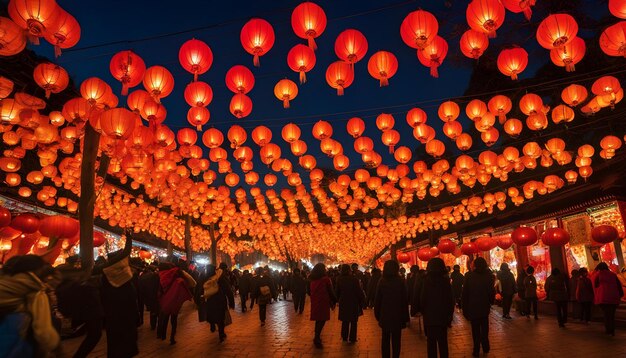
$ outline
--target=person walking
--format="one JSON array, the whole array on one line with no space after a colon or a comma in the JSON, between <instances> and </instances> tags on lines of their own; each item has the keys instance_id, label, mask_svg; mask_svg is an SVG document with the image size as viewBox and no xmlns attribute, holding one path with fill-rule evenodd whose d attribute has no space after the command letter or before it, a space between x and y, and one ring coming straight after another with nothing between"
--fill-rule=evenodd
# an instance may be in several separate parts
<instances>
[{"instance_id":1,"label":"person walking","mask_svg":"<svg viewBox=\"0 0 626 358\"><path fill-rule=\"evenodd\" d=\"M235 305L234 297L230 283L224 274L224 270L220 269L216 269L214 265L207 265L205 274L200 276L200 279L196 287L194 298L198 306L199 322L209 322L211 332L215 332L217 325L220 343L226 339L225 326L230 323L230 314L228 309L234 309Z\"/></svg>"},{"instance_id":2,"label":"person walking","mask_svg":"<svg viewBox=\"0 0 626 358\"><path fill-rule=\"evenodd\" d=\"M326 272L326 266L322 263L318 263L313 268L309 276L309 294L311 298L311 307L310 320L315 322L315 334L313 342L316 348L323 348L323 344L321 338L321 333L326 322L326 321L330 320L330 310L334 308L337 300L334 291L332 283Z\"/></svg>"},{"instance_id":3,"label":"person walking","mask_svg":"<svg viewBox=\"0 0 626 358\"><path fill-rule=\"evenodd\" d=\"M581 315L580 320L586 324L588 324L591 319L591 312L594 299L594 293L593 284L591 280L588 276L588 272L587 268L583 267L578 270L579 276L577 285L576 296L576 300L581 307Z\"/></svg>"},{"instance_id":4,"label":"person walking","mask_svg":"<svg viewBox=\"0 0 626 358\"><path fill-rule=\"evenodd\" d=\"M565 323L567 323L568 309L567 304L569 296L568 287L568 278L560 272L559 268L553 268L550 276L546 279L545 288L547 294L547 298L555 303L557 312L557 320L560 327L565 327Z\"/></svg>"},{"instance_id":5,"label":"person walking","mask_svg":"<svg viewBox=\"0 0 626 358\"><path fill-rule=\"evenodd\" d=\"M293 271L291 286L291 290L294 307L296 313L303 314L305 304L307 288L307 282L300 269L296 268Z\"/></svg>"},{"instance_id":6,"label":"person walking","mask_svg":"<svg viewBox=\"0 0 626 358\"><path fill-rule=\"evenodd\" d=\"M337 280L336 295L338 301L339 311L338 317L341 322L342 320L341 335L343 342L355 343L357 340L357 325L358 317L363 314L363 306L365 302L365 297L359 279L354 275L349 265L345 264L341 266L341 273Z\"/></svg>"},{"instance_id":7,"label":"person walking","mask_svg":"<svg viewBox=\"0 0 626 358\"><path fill-rule=\"evenodd\" d=\"M401 345L401 330L406 327L410 319L408 305L408 297L404 280L400 275L399 265L397 261L393 260L387 260L383 267L382 277L379 282L376 291L374 303L374 313L379 325L382 329L382 336L381 349L383 358L400 357Z\"/></svg>"},{"instance_id":8,"label":"person walking","mask_svg":"<svg viewBox=\"0 0 626 358\"><path fill-rule=\"evenodd\" d=\"M498 280L500 283L500 293L502 296L502 305L503 313L502 317L506 319L511 319L510 312L514 295L517 292L515 278L509 268L508 263L501 263L500 270L497 275Z\"/></svg>"},{"instance_id":9,"label":"person walking","mask_svg":"<svg viewBox=\"0 0 626 358\"><path fill-rule=\"evenodd\" d=\"M248 270L244 270L242 275L239 280L239 291L241 308L242 312L247 312L247 301L251 291L252 287L252 276Z\"/></svg>"},{"instance_id":10,"label":"person walking","mask_svg":"<svg viewBox=\"0 0 626 358\"><path fill-rule=\"evenodd\" d=\"M162 263L159 272L159 314L157 326L157 339L166 340L167 333L168 321L171 321L171 326L170 345L176 344L175 336L177 329L178 315L183 303L193 297L192 292L196 285L195 280L186 272L178 267L168 263Z\"/></svg>"},{"instance_id":11,"label":"person walking","mask_svg":"<svg viewBox=\"0 0 626 358\"><path fill-rule=\"evenodd\" d=\"M580 275L578 269L572 269L569 281L569 300L572 306L572 319L581 319L581 306L576 298L577 291L577 287Z\"/></svg>"},{"instance_id":12,"label":"person walking","mask_svg":"<svg viewBox=\"0 0 626 358\"><path fill-rule=\"evenodd\" d=\"M158 303L159 281L159 275L156 271L156 266L148 266L139 277L137 286L138 294L142 299L142 301L149 313L150 317L150 326L151 330L155 330L157 326L159 311Z\"/></svg>"},{"instance_id":13,"label":"person walking","mask_svg":"<svg viewBox=\"0 0 626 358\"><path fill-rule=\"evenodd\" d=\"M257 268L257 275L255 278L252 293L252 297L253 301L256 301L259 307L259 318L262 326L265 326L267 311L267 306L271 301L272 299L276 300L278 296L276 288L271 279L269 271L261 268Z\"/></svg>"},{"instance_id":14,"label":"person walking","mask_svg":"<svg viewBox=\"0 0 626 358\"><path fill-rule=\"evenodd\" d=\"M495 299L495 295L494 276L488 268L485 258L479 257L473 261L474 270L466 274L465 277L462 295L462 303L463 313L467 319L471 321L473 344L473 350L472 355L475 357L479 356L481 346L484 353L488 353L490 349L488 334L489 330L489 320L490 308Z\"/></svg>"},{"instance_id":15,"label":"person walking","mask_svg":"<svg viewBox=\"0 0 626 358\"><path fill-rule=\"evenodd\" d=\"M524 291L525 306L525 311L527 315L527 318L530 318L531 307L536 321L538 318L538 307L537 284L536 279L534 276L534 266L528 266L526 270L526 275L523 281Z\"/></svg>"},{"instance_id":16,"label":"person walking","mask_svg":"<svg viewBox=\"0 0 626 358\"><path fill-rule=\"evenodd\" d=\"M518 274L516 282L517 293L519 300L519 312L521 316L525 316L529 314L527 310L527 302L525 298L525 290L524 281L526 276L526 272L522 268L518 268Z\"/></svg>"},{"instance_id":17,"label":"person walking","mask_svg":"<svg viewBox=\"0 0 626 358\"><path fill-rule=\"evenodd\" d=\"M596 273L593 280L594 294L594 298L595 304L600 306L604 313L605 333L612 336L615 336L615 313L617 308L624 293L622 286L616 274L610 271L607 264L602 261L595 269Z\"/></svg>"},{"instance_id":18,"label":"person walking","mask_svg":"<svg viewBox=\"0 0 626 358\"><path fill-rule=\"evenodd\" d=\"M456 303L454 298L453 291L444 261L440 258L434 258L428 261L427 268L427 273L422 285L415 293L414 298L415 306L418 307L424 318L425 333L427 337L427 354L429 358L437 358L438 354L440 358L447 358L449 354L448 350L447 329L451 324Z\"/></svg>"},{"instance_id":19,"label":"person walking","mask_svg":"<svg viewBox=\"0 0 626 358\"><path fill-rule=\"evenodd\" d=\"M461 309L461 298L463 286L464 279L464 275L461 273L459 265L454 265L453 270L450 276L452 285L453 295L457 308Z\"/></svg>"},{"instance_id":20,"label":"person walking","mask_svg":"<svg viewBox=\"0 0 626 358\"><path fill-rule=\"evenodd\" d=\"M382 276L382 272L379 268L374 268L371 275L366 292L367 307L372 308L374 307L375 296L378 284Z\"/></svg>"}]
</instances>

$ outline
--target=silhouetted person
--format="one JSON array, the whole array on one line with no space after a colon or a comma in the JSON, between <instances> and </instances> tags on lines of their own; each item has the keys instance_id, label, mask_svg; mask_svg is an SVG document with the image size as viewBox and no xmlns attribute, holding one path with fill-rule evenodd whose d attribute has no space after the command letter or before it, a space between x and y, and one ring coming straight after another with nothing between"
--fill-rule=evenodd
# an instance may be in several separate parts
<instances>
[{"instance_id":1,"label":"silhouetted person","mask_svg":"<svg viewBox=\"0 0 626 358\"><path fill-rule=\"evenodd\" d=\"M460 271L460 265L454 265L453 270L450 276L453 293L454 298L457 306L459 309L461 306L461 298L463 286L464 279L464 275Z\"/></svg>"},{"instance_id":2,"label":"silhouetted person","mask_svg":"<svg viewBox=\"0 0 626 358\"><path fill-rule=\"evenodd\" d=\"M201 275L195 291L194 299L198 306L199 322L207 321L210 325L211 332L214 332L216 325L218 330L220 342L223 342L227 336L225 332L226 318L227 312L229 308L234 309L235 305L234 297L231 286L222 269L215 269L215 265L207 265L205 274Z\"/></svg>"},{"instance_id":3,"label":"silhouetted person","mask_svg":"<svg viewBox=\"0 0 626 358\"><path fill-rule=\"evenodd\" d=\"M150 266L138 277L138 294L142 299L143 303L150 314L150 326L152 330L156 329L159 310L158 303L159 280L159 276L154 267Z\"/></svg>"},{"instance_id":4,"label":"silhouetted person","mask_svg":"<svg viewBox=\"0 0 626 358\"><path fill-rule=\"evenodd\" d=\"M507 263L501 263L500 270L497 275L498 280L500 283L500 289L502 297L502 305L503 313L502 317L506 319L511 319L510 312L514 295L517 291L515 279L514 275L511 272Z\"/></svg>"},{"instance_id":5,"label":"silhouetted person","mask_svg":"<svg viewBox=\"0 0 626 358\"><path fill-rule=\"evenodd\" d=\"M342 320L341 336L343 340L352 343L357 342L357 325L358 317L363 314L362 308L365 301L365 297L359 279L353 275L350 266L345 264L341 266L341 275L337 278L336 295L338 301L339 311L338 317L341 322Z\"/></svg>"},{"instance_id":6,"label":"silhouetted person","mask_svg":"<svg viewBox=\"0 0 626 358\"><path fill-rule=\"evenodd\" d=\"M372 274L367 287L366 294L367 306L372 309L374 306L375 297L378 284L382 276L382 271L377 268L372 269Z\"/></svg>"},{"instance_id":7,"label":"silhouetted person","mask_svg":"<svg viewBox=\"0 0 626 358\"><path fill-rule=\"evenodd\" d=\"M242 276L238 281L239 285L239 289L240 301L242 312L247 312L247 301L251 291L252 287L252 276L248 270L244 270Z\"/></svg>"},{"instance_id":8,"label":"silhouetted person","mask_svg":"<svg viewBox=\"0 0 626 358\"><path fill-rule=\"evenodd\" d=\"M536 279L534 276L534 266L528 266L526 270L526 275L524 279L523 279L525 303L526 303L525 311L527 314L527 318L530 318L531 308L535 319L538 319L538 308L537 285Z\"/></svg>"},{"instance_id":9,"label":"silhouetted person","mask_svg":"<svg viewBox=\"0 0 626 358\"><path fill-rule=\"evenodd\" d=\"M577 292L577 288L579 277L580 277L579 270L575 269L571 271L571 275L569 281L569 300L572 304L572 318L577 319L581 319L581 306L576 297Z\"/></svg>"},{"instance_id":10,"label":"silhouetted person","mask_svg":"<svg viewBox=\"0 0 626 358\"><path fill-rule=\"evenodd\" d=\"M615 334L615 313L617 308L624 293L622 286L616 274L610 271L607 264L602 261L595 269L596 272L593 280L595 304L600 306L604 313L605 333L614 336Z\"/></svg>"},{"instance_id":11,"label":"silhouetted person","mask_svg":"<svg viewBox=\"0 0 626 358\"><path fill-rule=\"evenodd\" d=\"M393 357L395 358L400 356L401 344L401 330L405 328L410 319L408 307L408 297L404 280L400 275L398 262L393 260L389 260L384 263L382 277L379 282L375 297L374 308L374 313L379 325L382 329L382 336L381 349L383 358Z\"/></svg>"},{"instance_id":12,"label":"silhouetted person","mask_svg":"<svg viewBox=\"0 0 626 358\"><path fill-rule=\"evenodd\" d=\"M484 258L478 257L473 261L474 270L466 274L462 294L462 306L465 317L471 321L473 344L473 356L478 356L480 351L481 345L484 353L488 353L490 349L488 336L490 307L494 303L495 297L494 276L490 271Z\"/></svg>"},{"instance_id":13,"label":"silhouetted person","mask_svg":"<svg viewBox=\"0 0 626 358\"><path fill-rule=\"evenodd\" d=\"M553 268L550 276L546 279L545 286L545 290L547 294L547 299L552 301L555 303L557 312L557 320L560 327L564 327L567 322L568 309L567 304L569 296L568 287L568 278L563 274L562 274L558 268Z\"/></svg>"},{"instance_id":14,"label":"silhouetted person","mask_svg":"<svg viewBox=\"0 0 626 358\"><path fill-rule=\"evenodd\" d=\"M321 333L326 321L330 320L330 309L335 307L336 301L332 283L326 272L326 268L323 263L319 263L314 266L309 277L310 283L309 293L311 298L311 307L310 320L315 322L315 330L314 345L318 348L324 348L321 339Z\"/></svg>"},{"instance_id":15,"label":"silhouetted person","mask_svg":"<svg viewBox=\"0 0 626 358\"><path fill-rule=\"evenodd\" d=\"M277 299L278 293L276 287L273 283L269 273L269 271L259 268L257 270L257 275L253 282L252 297L254 301L256 301L259 307L259 318L262 326L266 325L265 324L267 312L267 306L271 301L273 299Z\"/></svg>"},{"instance_id":16,"label":"silhouetted person","mask_svg":"<svg viewBox=\"0 0 626 358\"><path fill-rule=\"evenodd\" d=\"M580 320L586 324L591 320L591 313L592 307L594 300L594 293L593 284L591 280L588 276L588 272L587 268L583 268L579 269L579 274L577 286L576 297L577 302L581 305L581 315Z\"/></svg>"},{"instance_id":17,"label":"silhouetted person","mask_svg":"<svg viewBox=\"0 0 626 358\"><path fill-rule=\"evenodd\" d=\"M408 294L408 301L410 305L411 305L414 300L415 287L415 283L418 277L419 268L417 265L413 265L410 267L410 271L406 281L407 290Z\"/></svg>"},{"instance_id":18,"label":"silhouetted person","mask_svg":"<svg viewBox=\"0 0 626 358\"><path fill-rule=\"evenodd\" d=\"M306 298L307 287L308 283L299 268L295 268L293 271L291 286L292 300L293 298L294 308L297 313L302 314L304 309Z\"/></svg>"}]
</instances>

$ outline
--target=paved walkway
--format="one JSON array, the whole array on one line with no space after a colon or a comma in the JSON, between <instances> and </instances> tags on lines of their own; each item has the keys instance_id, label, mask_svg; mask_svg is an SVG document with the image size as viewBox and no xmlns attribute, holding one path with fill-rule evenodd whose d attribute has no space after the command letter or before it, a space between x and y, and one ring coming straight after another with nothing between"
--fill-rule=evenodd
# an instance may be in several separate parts
<instances>
[{"instance_id":1,"label":"paved walkway","mask_svg":"<svg viewBox=\"0 0 626 358\"><path fill-rule=\"evenodd\" d=\"M185 303L178 322L177 345L169 346L169 340L157 341L155 332L145 325L139 329L139 341L140 357L265 357L380 357L380 329L377 325L372 310L367 310L358 323L358 343L351 345L342 342L340 336L340 322L336 319L337 309L333 312L331 320L324 329L322 337L325 346L323 350L315 349L312 343L313 324L308 318L308 302L304 315L295 315L291 302L282 301L268 306L268 319L265 327L260 326L257 308L242 314L238 304L236 313L232 311L233 324L226 328L228 338L220 345L217 333L211 333L208 324L197 322L197 313L191 303ZM515 315L513 320L501 320L498 307L493 309L491 318L490 329L491 352L484 357L569 357L626 357L626 331L618 331L615 337L604 336L602 324L594 322L588 326L577 323L569 323L565 329L559 328L554 316L545 316L536 321ZM449 331L450 357L471 357L471 333L468 322L459 314L455 314L453 326ZM402 357L426 357L426 339L419 329L418 320L414 317L409 328L402 331ZM64 350L69 358L83 338L64 341ZM90 357L106 357L105 335Z\"/></svg>"}]
</instances>

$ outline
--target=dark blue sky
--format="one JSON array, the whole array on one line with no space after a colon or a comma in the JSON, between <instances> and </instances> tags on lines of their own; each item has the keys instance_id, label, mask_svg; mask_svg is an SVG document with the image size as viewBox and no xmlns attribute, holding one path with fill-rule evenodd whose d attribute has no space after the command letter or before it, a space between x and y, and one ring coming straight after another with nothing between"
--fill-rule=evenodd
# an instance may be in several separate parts
<instances>
[{"instance_id":1,"label":"dark blue sky","mask_svg":"<svg viewBox=\"0 0 626 358\"><path fill-rule=\"evenodd\" d=\"M437 136L449 148L456 146L440 132L442 124L435 111L442 101L463 95L472 72L473 61L463 56L459 49L459 37L467 28L465 11L468 1L448 1L453 4L448 8L443 0L417 1L328 1L316 1L325 11L329 20L326 30L317 40L317 66L307 74L307 83L299 86L299 95L286 110L273 94L274 84L283 77L298 82L298 74L290 70L286 62L287 53L295 44L307 42L294 34L290 22L291 12L299 1L166 1L60 1L61 5L78 19L82 28L82 38L75 48L65 51L58 61L78 83L90 76L97 76L107 81L119 96L121 85L109 74L110 57L120 50L131 49L140 55L148 66L163 65L173 73L176 81L173 93L162 101L169 112L165 123L175 130L188 125L186 115L188 107L183 98L183 90L193 76L182 69L178 61L178 50L181 44L193 37L205 41L212 48L214 59L212 68L198 79L208 82L214 90L214 100L209 106L211 119L204 129L214 126L226 133L230 125L236 123L247 129L249 138L246 144L256 151L258 147L250 139L251 130L262 123L273 130L273 142L281 145L283 156L292 160L295 169L297 161L280 135L281 126L290 122L298 124L309 147L309 152L318 158L318 166L332 167L332 161L319 151L319 143L310 136L311 126L320 119L332 122L335 131L334 138L342 142L345 152L351 159L350 171L362 166L361 157L352 150L353 139L345 133L345 123L351 116L359 116L366 121L365 135L373 139L384 163L393 166L397 164L380 140L381 132L375 127L375 117L382 112L393 113L396 120L396 128L401 134L401 144L414 149L422 146L413 138L405 119L406 111L416 106L428 111L428 123L438 131ZM428 69L419 63L415 50L405 45L400 38L399 27L405 15L419 8L432 12L438 18L440 26L439 34L448 41L449 51L437 79L431 77ZM366 58L355 65L355 81L340 98L326 83L325 72L328 65L337 60L334 50L334 42L339 32L349 28L359 29L368 38L369 48ZM243 64L252 70L257 80L250 95L254 104L252 115L238 120L230 114L228 107L232 94L225 86L224 77L227 70L235 64ZM521 14L507 12L505 23L499 33L507 34L491 41L486 56L496 57L504 44L522 44L530 53L538 47L534 35L538 23L546 14L534 14L530 25ZM251 17L262 17L273 25L276 36L276 44L261 60L261 68L252 67L252 56L245 52L239 40L240 27ZM399 71L390 81L390 87L382 87L367 73L367 59L378 50L392 51L399 59ZM541 50L531 57L529 66L519 79L532 77L534 71L549 60L549 51ZM43 44L34 50L53 59L51 45ZM465 131L474 131L462 107L461 121ZM609 14L603 1L588 1L604 8L597 10L599 15ZM254 170L262 175L269 171L256 161ZM238 163L231 159L235 173L241 173ZM419 148L413 160L427 155ZM125 104L125 97L120 97L120 105ZM481 142L473 145L485 148ZM502 82L510 80L502 75Z\"/></svg>"}]
</instances>

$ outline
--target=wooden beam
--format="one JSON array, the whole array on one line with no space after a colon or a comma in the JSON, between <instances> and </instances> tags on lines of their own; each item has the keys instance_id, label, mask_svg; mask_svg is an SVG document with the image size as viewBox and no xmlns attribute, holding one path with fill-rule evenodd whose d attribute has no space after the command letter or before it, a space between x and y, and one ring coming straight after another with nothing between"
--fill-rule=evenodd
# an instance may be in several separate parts
<instances>
[{"instance_id":1,"label":"wooden beam","mask_svg":"<svg viewBox=\"0 0 626 358\"><path fill-rule=\"evenodd\" d=\"M185 219L185 223L184 242L185 250L186 254L187 262L191 262L193 259L193 254L191 242L191 216L186 214Z\"/></svg>"},{"instance_id":2,"label":"wooden beam","mask_svg":"<svg viewBox=\"0 0 626 358\"><path fill-rule=\"evenodd\" d=\"M78 210L80 226L80 242L79 244L82 268L85 273L90 273L94 264L93 243L94 210L96 197L95 188L95 166L97 157L100 135L88 123L85 127L85 132L83 142L83 147L81 167L81 176L80 180L81 186L81 193L79 201Z\"/></svg>"}]
</instances>

